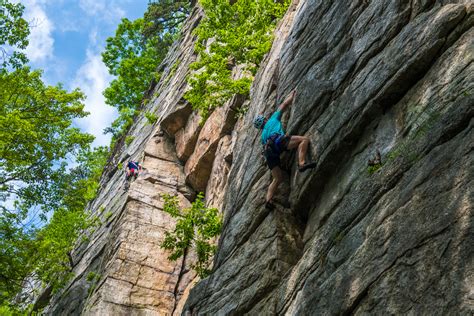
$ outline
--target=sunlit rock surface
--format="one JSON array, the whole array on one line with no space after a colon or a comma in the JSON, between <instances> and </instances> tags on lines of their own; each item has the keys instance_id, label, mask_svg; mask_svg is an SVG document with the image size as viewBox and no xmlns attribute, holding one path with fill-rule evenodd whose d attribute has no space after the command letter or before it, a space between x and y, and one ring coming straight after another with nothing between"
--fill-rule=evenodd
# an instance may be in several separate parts
<instances>
[{"instance_id":1,"label":"sunlit rock surface","mask_svg":"<svg viewBox=\"0 0 474 316\"><path fill-rule=\"evenodd\" d=\"M151 126L143 115L137 118L129 133L134 139L127 147L122 140L103 175L99 194L89 207L104 221L102 226L79 241L73 255L75 276L63 290L54 296L46 310L46 314L123 315L221 315L446 314L465 315L474 313L473 143L474 85L474 6L468 1L345 1L301 1L294 1L276 29L273 47L264 59L253 84L246 115L236 116L244 100L240 95L213 112L204 125L199 125L200 118L183 98L189 66L194 59L192 30L199 22L203 12L196 7L185 28L181 40L175 44L161 68L165 70L161 80L150 92L150 102L144 105L143 113L153 113L160 118ZM164 193L178 196L183 208L192 202L198 190L205 192L208 205L219 208L225 220L211 276L201 281L190 268L194 255L191 251L177 262L170 262L159 245L166 231L172 229L175 221L162 210ZM252 126L253 117L259 113L270 114L292 89L297 89L296 101L283 117L288 133L311 137L310 155L319 165L313 170L302 173L297 172L294 152L284 154L285 181L276 195L277 210L268 211L264 208L264 197L271 178L261 154L260 135ZM144 169L139 178L126 189L123 166L131 158L141 161ZM368 164L379 150L383 164L370 169ZM237 66L234 75L241 75Z\"/></svg>"}]
</instances>

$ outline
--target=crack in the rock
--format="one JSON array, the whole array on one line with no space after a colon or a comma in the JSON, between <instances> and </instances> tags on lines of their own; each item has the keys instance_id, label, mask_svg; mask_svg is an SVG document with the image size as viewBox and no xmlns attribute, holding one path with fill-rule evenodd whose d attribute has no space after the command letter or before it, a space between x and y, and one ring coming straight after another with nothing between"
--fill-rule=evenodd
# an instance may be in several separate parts
<instances>
[{"instance_id":1,"label":"crack in the rock","mask_svg":"<svg viewBox=\"0 0 474 316\"><path fill-rule=\"evenodd\" d=\"M356 309L367 295L371 287L377 282L390 270L396 265L401 258L405 257L409 252L420 248L424 246L427 242L427 241L443 234L450 229L452 225L456 223L456 220L439 231L433 234L426 237L419 242L414 246L410 248L405 250L402 254L398 255L389 266L382 270L375 279L365 286L365 288L357 295L353 301L341 314L344 315L353 315Z\"/></svg>"},{"instance_id":2,"label":"crack in the rock","mask_svg":"<svg viewBox=\"0 0 474 316\"><path fill-rule=\"evenodd\" d=\"M182 278L184 274L185 268L186 259L188 251L188 249L187 247L184 251L184 252L179 273L178 276L177 283L176 281L175 287L173 291L174 299L173 309L172 310L171 315L174 315L176 309L178 304L178 298L179 286Z\"/></svg>"}]
</instances>

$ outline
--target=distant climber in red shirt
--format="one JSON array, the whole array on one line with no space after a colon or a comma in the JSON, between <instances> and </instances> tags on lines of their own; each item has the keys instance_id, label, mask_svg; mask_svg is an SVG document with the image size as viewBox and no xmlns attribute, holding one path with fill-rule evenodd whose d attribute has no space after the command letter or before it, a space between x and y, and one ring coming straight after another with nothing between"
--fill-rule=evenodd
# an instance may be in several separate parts
<instances>
[{"instance_id":1,"label":"distant climber in red shirt","mask_svg":"<svg viewBox=\"0 0 474 316\"><path fill-rule=\"evenodd\" d=\"M316 162L310 162L306 163L305 159L309 143L309 138L305 136L291 135L285 135L281 122L282 113L287 107L293 103L297 90L293 90L268 120L263 115L257 115L254 120L254 126L258 129L262 129L261 143L264 147L264 155L268 166L272 173L273 180L267 190L265 207L272 210L274 206L272 199L276 190L283 179L280 157L282 152L298 148L298 170L301 172L316 167Z\"/></svg>"}]
</instances>

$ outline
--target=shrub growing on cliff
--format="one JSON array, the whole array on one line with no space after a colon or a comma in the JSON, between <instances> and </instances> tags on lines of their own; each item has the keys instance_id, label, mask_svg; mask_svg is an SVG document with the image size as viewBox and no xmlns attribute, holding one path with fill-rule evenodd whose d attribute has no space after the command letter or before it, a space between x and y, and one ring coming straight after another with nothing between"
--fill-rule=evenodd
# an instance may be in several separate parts
<instances>
[{"instance_id":1,"label":"shrub growing on cliff","mask_svg":"<svg viewBox=\"0 0 474 316\"><path fill-rule=\"evenodd\" d=\"M186 253L189 248L193 248L197 255L197 261L191 266L202 279L210 273L209 267L213 256L216 250L216 246L211 241L221 233L222 221L217 209L213 208L208 208L205 206L203 193L199 193L195 201L193 202L191 207L181 210L179 204L177 196L163 195L165 201L163 210L172 216L178 219L175 229L171 232L166 232L164 241L162 242L161 247L172 252L170 253L169 260L175 261Z\"/></svg>"},{"instance_id":2,"label":"shrub growing on cliff","mask_svg":"<svg viewBox=\"0 0 474 316\"><path fill-rule=\"evenodd\" d=\"M148 124L153 125L158 120L158 116L155 114L150 112L146 112L145 115L145 116L147 120Z\"/></svg>"},{"instance_id":3,"label":"shrub growing on cliff","mask_svg":"<svg viewBox=\"0 0 474 316\"><path fill-rule=\"evenodd\" d=\"M144 18L147 23L143 31L144 36L147 38L155 36L158 34L169 33L176 36L179 32L180 28L190 13L191 9L191 0L154 0L149 2L148 8L144 15Z\"/></svg>"},{"instance_id":4,"label":"shrub growing on cliff","mask_svg":"<svg viewBox=\"0 0 474 316\"><path fill-rule=\"evenodd\" d=\"M187 79L192 89L186 93L185 97L201 115L205 119L214 108L221 105L228 100L235 94L248 94L255 73L263 57L271 47L273 39L272 33L278 19L282 17L288 6L290 1L286 0L281 3L270 0L239 0L235 1L221 0L199 0L205 12L205 16L195 31L198 38L195 49L199 56L197 61L190 66L197 71ZM243 65L248 74L246 77L236 80L232 80L232 65ZM205 46L212 40L208 50Z\"/></svg>"}]
</instances>

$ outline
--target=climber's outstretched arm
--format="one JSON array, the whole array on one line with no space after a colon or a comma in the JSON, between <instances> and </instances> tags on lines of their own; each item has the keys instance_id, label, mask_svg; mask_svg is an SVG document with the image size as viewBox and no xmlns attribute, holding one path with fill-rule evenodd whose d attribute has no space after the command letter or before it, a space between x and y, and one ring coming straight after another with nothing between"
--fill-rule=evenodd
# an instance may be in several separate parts
<instances>
[{"instance_id":1,"label":"climber's outstretched arm","mask_svg":"<svg viewBox=\"0 0 474 316\"><path fill-rule=\"evenodd\" d=\"M283 104L282 102L278 108L278 111L284 111L287 107L293 103L296 92L296 90L292 90L283 102Z\"/></svg>"}]
</instances>

